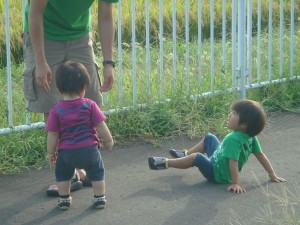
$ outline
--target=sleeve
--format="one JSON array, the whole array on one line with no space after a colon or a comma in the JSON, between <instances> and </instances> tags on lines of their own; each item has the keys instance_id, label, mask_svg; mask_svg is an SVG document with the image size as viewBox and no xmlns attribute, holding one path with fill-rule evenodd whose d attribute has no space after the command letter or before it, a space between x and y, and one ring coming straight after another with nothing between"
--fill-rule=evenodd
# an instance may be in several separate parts
<instances>
[{"instance_id":1,"label":"sleeve","mask_svg":"<svg viewBox=\"0 0 300 225\"><path fill-rule=\"evenodd\" d=\"M53 107L50 111L47 121L45 129L46 131L55 132L59 132L59 121L58 116L54 108Z\"/></svg>"},{"instance_id":2,"label":"sleeve","mask_svg":"<svg viewBox=\"0 0 300 225\"><path fill-rule=\"evenodd\" d=\"M91 105L92 112L91 116L91 120L94 127L100 123L106 120L106 116L104 114L100 109L98 105L94 102L92 100Z\"/></svg>"},{"instance_id":3,"label":"sleeve","mask_svg":"<svg viewBox=\"0 0 300 225\"><path fill-rule=\"evenodd\" d=\"M241 146L239 142L232 138L228 138L228 139L224 141L222 145L223 145L223 155L224 157L236 160L239 160L240 155L241 151Z\"/></svg>"}]
</instances>

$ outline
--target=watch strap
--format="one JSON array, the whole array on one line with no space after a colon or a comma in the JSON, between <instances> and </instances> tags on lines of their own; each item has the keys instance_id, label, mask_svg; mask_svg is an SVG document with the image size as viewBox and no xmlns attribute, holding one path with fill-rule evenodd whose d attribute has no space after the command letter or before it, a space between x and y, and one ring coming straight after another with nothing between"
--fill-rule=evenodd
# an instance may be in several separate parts
<instances>
[{"instance_id":1,"label":"watch strap","mask_svg":"<svg viewBox=\"0 0 300 225\"><path fill-rule=\"evenodd\" d=\"M115 61L109 60L104 60L103 62L103 66L108 65L106 64L112 65L113 68L115 68Z\"/></svg>"}]
</instances>

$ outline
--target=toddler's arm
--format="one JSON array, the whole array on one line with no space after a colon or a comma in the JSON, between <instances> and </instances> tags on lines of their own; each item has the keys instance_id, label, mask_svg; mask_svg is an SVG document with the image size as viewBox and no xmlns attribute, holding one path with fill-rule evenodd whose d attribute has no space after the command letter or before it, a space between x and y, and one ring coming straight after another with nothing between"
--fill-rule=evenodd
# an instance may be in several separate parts
<instances>
[{"instance_id":1,"label":"toddler's arm","mask_svg":"<svg viewBox=\"0 0 300 225\"><path fill-rule=\"evenodd\" d=\"M233 159L229 159L229 167L231 178L231 184L228 188L227 190L230 191L232 191L236 193L243 193L247 191L239 185L239 178L238 165L238 161Z\"/></svg>"},{"instance_id":2,"label":"toddler's arm","mask_svg":"<svg viewBox=\"0 0 300 225\"><path fill-rule=\"evenodd\" d=\"M255 155L257 159L264 168L268 173L270 178L273 182L282 182L287 181L284 178L280 177L278 177L275 173L269 160L266 155L262 152L261 152L253 154Z\"/></svg>"},{"instance_id":3,"label":"toddler's arm","mask_svg":"<svg viewBox=\"0 0 300 225\"><path fill-rule=\"evenodd\" d=\"M47 140L47 149L48 155L47 153L48 160L50 163L55 164L56 160L56 155L57 145L59 137L59 133L57 132L52 132L48 131Z\"/></svg>"},{"instance_id":4,"label":"toddler's arm","mask_svg":"<svg viewBox=\"0 0 300 225\"><path fill-rule=\"evenodd\" d=\"M103 140L104 143L103 143L106 149L110 151L111 150L112 150L114 143L112 136L105 122L104 121L100 123L95 127L99 135Z\"/></svg>"}]
</instances>

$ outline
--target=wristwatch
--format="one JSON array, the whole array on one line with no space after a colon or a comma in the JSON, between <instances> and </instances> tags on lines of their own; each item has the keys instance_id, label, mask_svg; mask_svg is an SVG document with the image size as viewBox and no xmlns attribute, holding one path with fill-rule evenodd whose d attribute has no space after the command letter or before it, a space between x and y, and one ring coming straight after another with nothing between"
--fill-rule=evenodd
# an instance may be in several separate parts
<instances>
[{"instance_id":1,"label":"wristwatch","mask_svg":"<svg viewBox=\"0 0 300 225\"><path fill-rule=\"evenodd\" d=\"M108 65L106 64L112 65L113 68L115 68L115 61L109 60L104 60L103 62L103 66Z\"/></svg>"}]
</instances>

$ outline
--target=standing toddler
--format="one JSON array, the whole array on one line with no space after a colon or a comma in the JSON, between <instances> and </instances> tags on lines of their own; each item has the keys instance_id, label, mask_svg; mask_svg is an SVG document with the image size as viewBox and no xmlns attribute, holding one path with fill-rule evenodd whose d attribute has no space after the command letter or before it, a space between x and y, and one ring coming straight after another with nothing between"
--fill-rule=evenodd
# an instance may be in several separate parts
<instances>
[{"instance_id":1,"label":"standing toddler","mask_svg":"<svg viewBox=\"0 0 300 225\"><path fill-rule=\"evenodd\" d=\"M48 158L49 162L56 165L55 172L59 195L58 206L61 209L68 209L72 201L70 190L71 180L74 174L75 168L85 169L86 173L92 184L94 194L93 203L93 208L104 208L106 203L105 195L104 166L99 150L101 145L98 135L100 136L106 149L111 151L114 144L112 136L105 122L106 117L94 101L83 97L86 89L90 82L89 75L85 67L80 63L68 61L60 65L57 70L55 78L57 88L64 98L53 106L50 112L46 126L48 134L47 139L47 144Z\"/></svg>"}]
</instances>

